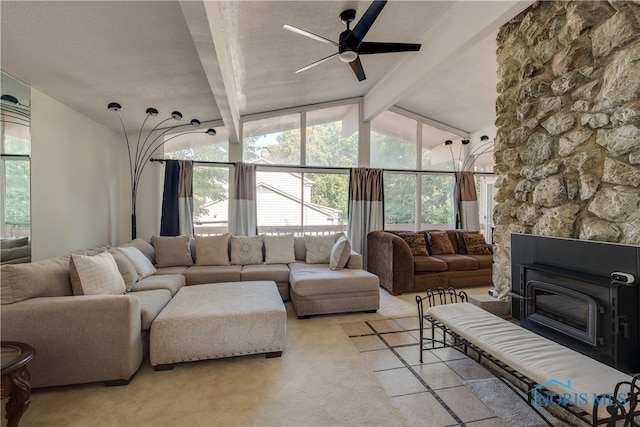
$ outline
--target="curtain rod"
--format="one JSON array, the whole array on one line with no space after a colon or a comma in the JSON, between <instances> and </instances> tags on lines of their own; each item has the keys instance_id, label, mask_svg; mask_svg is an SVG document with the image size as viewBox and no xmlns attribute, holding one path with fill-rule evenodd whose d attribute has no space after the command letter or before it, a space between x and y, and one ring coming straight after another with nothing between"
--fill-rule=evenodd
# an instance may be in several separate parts
<instances>
[{"instance_id":1,"label":"curtain rod","mask_svg":"<svg viewBox=\"0 0 640 427\"><path fill-rule=\"evenodd\" d=\"M5 158L26 158L24 159L30 158L30 155L28 154L0 154L1 157Z\"/></svg>"},{"instance_id":2,"label":"curtain rod","mask_svg":"<svg viewBox=\"0 0 640 427\"><path fill-rule=\"evenodd\" d=\"M349 171L353 168L347 167L338 167L316 166L288 165L260 164L256 166L277 169L315 169L330 170ZM382 167L383 172L401 173L410 174L414 173L437 174L453 174L454 171L422 170L387 169ZM206 161L194 160L193 163L197 165L235 165L235 162ZM474 174L491 176L496 175L492 172L474 172ZM171 159L161 159L151 158L149 161L163 163L166 161Z\"/></svg>"}]
</instances>

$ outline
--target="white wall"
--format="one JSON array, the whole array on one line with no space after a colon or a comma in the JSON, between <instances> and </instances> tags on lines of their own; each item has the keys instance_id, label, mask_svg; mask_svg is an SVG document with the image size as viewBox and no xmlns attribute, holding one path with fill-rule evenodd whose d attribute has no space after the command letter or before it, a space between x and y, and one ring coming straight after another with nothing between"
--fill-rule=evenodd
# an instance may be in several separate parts
<instances>
[{"instance_id":1,"label":"white wall","mask_svg":"<svg viewBox=\"0 0 640 427\"><path fill-rule=\"evenodd\" d=\"M39 260L67 253L71 250L96 246L102 244L117 244L128 235L128 223L126 214L129 210L128 195L128 169L123 169L126 152L121 136L52 98L32 88L31 97L31 125L32 137L31 180L33 260Z\"/></svg>"}]
</instances>

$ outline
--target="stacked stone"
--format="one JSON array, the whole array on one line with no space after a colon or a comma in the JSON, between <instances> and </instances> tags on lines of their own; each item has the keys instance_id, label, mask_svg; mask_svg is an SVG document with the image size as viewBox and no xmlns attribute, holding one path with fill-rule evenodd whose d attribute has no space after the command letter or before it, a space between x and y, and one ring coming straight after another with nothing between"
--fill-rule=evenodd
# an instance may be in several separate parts
<instances>
[{"instance_id":1,"label":"stacked stone","mask_svg":"<svg viewBox=\"0 0 640 427\"><path fill-rule=\"evenodd\" d=\"M503 296L511 287L510 236L513 232L640 245L640 3L621 1L545 1L536 3L501 28L497 38L498 84L495 154L498 192L494 214L496 251L494 258L494 284Z\"/></svg>"}]
</instances>

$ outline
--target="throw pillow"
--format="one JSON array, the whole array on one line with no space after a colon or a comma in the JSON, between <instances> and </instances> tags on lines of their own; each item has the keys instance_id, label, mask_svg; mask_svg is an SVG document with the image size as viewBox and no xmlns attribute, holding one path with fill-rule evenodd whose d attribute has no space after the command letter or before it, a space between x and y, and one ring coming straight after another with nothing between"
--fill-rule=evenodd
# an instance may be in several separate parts
<instances>
[{"instance_id":1,"label":"throw pillow","mask_svg":"<svg viewBox=\"0 0 640 427\"><path fill-rule=\"evenodd\" d=\"M477 234L480 232L478 231L456 231L456 237L458 249L457 253L460 254L468 254L467 250L466 245L464 238L464 234Z\"/></svg>"},{"instance_id":2,"label":"throw pillow","mask_svg":"<svg viewBox=\"0 0 640 427\"><path fill-rule=\"evenodd\" d=\"M125 255L129 261L133 264L138 275L138 281L148 276L155 274L157 270L145 255L138 249L132 246L117 247L116 249Z\"/></svg>"},{"instance_id":3,"label":"throw pillow","mask_svg":"<svg viewBox=\"0 0 640 427\"><path fill-rule=\"evenodd\" d=\"M255 236L231 236L231 264L237 265L260 264L263 262L263 245L264 235L259 235Z\"/></svg>"},{"instance_id":4,"label":"throw pillow","mask_svg":"<svg viewBox=\"0 0 640 427\"><path fill-rule=\"evenodd\" d=\"M124 254L119 251L115 248L109 248L108 250L110 254L114 257L119 271L124 281L126 288L126 292L130 292L133 285L138 279L138 274L134 266Z\"/></svg>"},{"instance_id":5,"label":"throw pillow","mask_svg":"<svg viewBox=\"0 0 640 427\"><path fill-rule=\"evenodd\" d=\"M0 241L0 249L8 249L20 247L28 245L28 237L22 237L18 238L1 238Z\"/></svg>"},{"instance_id":6,"label":"throw pillow","mask_svg":"<svg viewBox=\"0 0 640 427\"><path fill-rule=\"evenodd\" d=\"M481 234L464 233L464 238L468 254L478 255L487 254L491 254L486 242L484 236Z\"/></svg>"},{"instance_id":7,"label":"throw pillow","mask_svg":"<svg viewBox=\"0 0 640 427\"><path fill-rule=\"evenodd\" d=\"M423 233L397 233L408 245L411 250L413 256L428 256L429 254L426 243L425 236Z\"/></svg>"},{"instance_id":8,"label":"throw pillow","mask_svg":"<svg viewBox=\"0 0 640 427\"><path fill-rule=\"evenodd\" d=\"M177 266L189 266L193 264L190 248L190 236L174 236L170 237L164 236L153 236L151 239L151 243L155 250L156 264L158 268Z\"/></svg>"},{"instance_id":9,"label":"throw pillow","mask_svg":"<svg viewBox=\"0 0 640 427\"><path fill-rule=\"evenodd\" d=\"M71 254L70 263L70 274L72 286L75 295L111 295L124 294L127 290L123 279L119 271L115 260L109 252L106 251L94 256L86 255Z\"/></svg>"},{"instance_id":10,"label":"throw pillow","mask_svg":"<svg viewBox=\"0 0 640 427\"><path fill-rule=\"evenodd\" d=\"M196 265L229 265L229 242L230 234L226 232L225 234L213 236L195 236L196 254Z\"/></svg>"},{"instance_id":11,"label":"throw pillow","mask_svg":"<svg viewBox=\"0 0 640 427\"><path fill-rule=\"evenodd\" d=\"M446 254L451 254L455 253L455 251L446 231L435 231L428 233L430 242L431 252L433 255Z\"/></svg>"},{"instance_id":12,"label":"throw pillow","mask_svg":"<svg viewBox=\"0 0 640 427\"><path fill-rule=\"evenodd\" d=\"M147 241L141 238L136 238L130 242L117 246L120 247L134 247L136 248L147 257L149 261L153 264L155 263L155 251L153 246Z\"/></svg>"},{"instance_id":13,"label":"throw pillow","mask_svg":"<svg viewBox=\"0 0 640 427\"><path fill-rule=\"evenodd\" d=\"M332 235L326 236L319 236L305 235L304 237L306 248L306 262L309 264L328 264L330 261L330 254L336 240L336 236Z\"/></svg>"},{"instance_id":14,"label":"throw pillow","mask_svg":"<svg viewBox=\"0 0 640 427\"><path fill-rule=\"evenodd\" d=\"M330 255L330 259L329 264L331 270L336 270L343 269L346 265L349 259L351 252L351 246L350 242L347 238L343 236L334 244L331 250Z\"/></svg>"},{"instance_id":15,"label":"throw pillow","mask_svg":"<svg viewBox=\"0 0 640 427\"><path fill-rule=\"evenodd\" d=\"M276 236L267 235L264 237L265 255L265 264L286 264L295 262L294 239L293 234L288 234L286 235L274 235Z\"/></svg>"}]
</instances>

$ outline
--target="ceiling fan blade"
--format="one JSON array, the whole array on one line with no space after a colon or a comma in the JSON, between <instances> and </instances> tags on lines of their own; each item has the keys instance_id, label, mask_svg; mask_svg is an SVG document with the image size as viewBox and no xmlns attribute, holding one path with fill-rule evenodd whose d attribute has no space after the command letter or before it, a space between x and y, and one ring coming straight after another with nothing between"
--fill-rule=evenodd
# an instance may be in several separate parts
<instances>
[{"instance_id":1,"label":"ceiling fan blade","mask_svg":"<svg viewBox=\"0 0 640 427\"><path fill-rule=\"evenodd\" d=\"M374 1L360 19L350 34L347 38L348 45L354 45L356 46L361 43L367 33L388 1L383 1Z\"/></svg>"},{"instance_id":2,"label":"ceiling fan blade","mask_svg":"<svg viewBox=\"0 0 640 427\"><path fill-rule=\"evenodd\" d=\"M362 64L359 57L353 61L349 63L352 69L357 77L359 81L362 81L366 79L366 78Z\"/></svg>"},{"instance_id":3,"label":"ceiling fan blade","mask_svg":"<svg viewBox=\"0 0 640 427\"><path fill-rule=\"evenodd\" d=\"M421 47L421 44L403 43L374 42L373 42L362 42L358 48L358 54L374 54L383 53L400 52L419 51Z\"/></svg>"},{"instance_id":4,"label":"ceiling fan blade","mask_svg":"<svg viewBox=\"0 0 640 427\"><path fill-rule=\"evenodd\" d=\"M296 71L295 72L295 73L299 73L309 69L326 61L339 54L337 52L326 57L316 61Z\"/></svg>"},{"instance_id":5,"label":"ceiling fan blade","mask_svg":"<svg viewBox=\"0 0 640 427\"><path fill-rule=\"evenodd\" d=\"M339 44L333 41L305 30L287 24L283 26L283 29L302 35L318 41L339 47Z\"/></svg>"}]
</instances>

